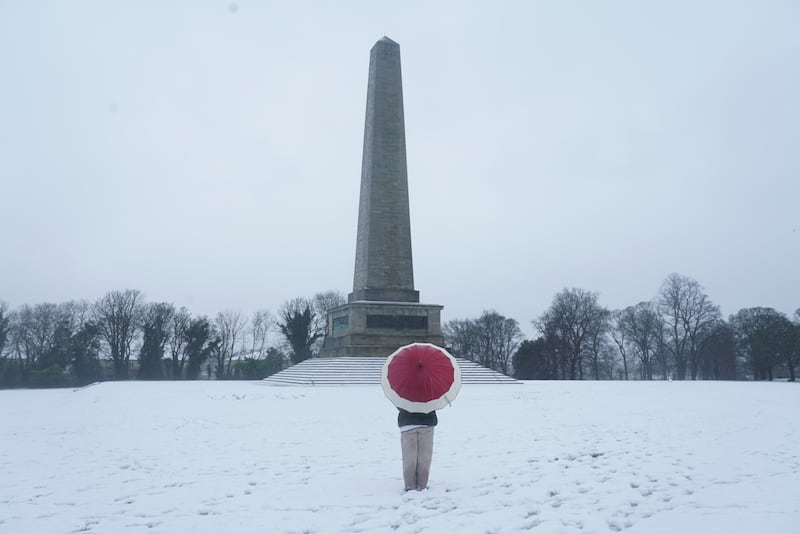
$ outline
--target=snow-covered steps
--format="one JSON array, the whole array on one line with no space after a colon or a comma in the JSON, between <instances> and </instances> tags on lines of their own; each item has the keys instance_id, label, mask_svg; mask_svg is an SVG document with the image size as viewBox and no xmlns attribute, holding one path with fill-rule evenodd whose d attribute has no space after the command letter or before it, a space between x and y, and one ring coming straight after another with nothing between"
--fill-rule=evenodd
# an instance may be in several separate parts
<instances>
[{"instance_id":1,"label":"snow-covered steps","mask_svg":"<svg viewBox=\"0 0 800 534\"><path fill-rule=\"evenodd\" d=\"M367 385L380 385L381 370L387 358L367 357L334 357L332 358L314 358L302 362L264 379L265 383L272 385L299 385L322 386ZM516 384L521 383L512 378L482 366L469 360L457 359L461 371L463 384Z\"/></svg>"}]
</instances>

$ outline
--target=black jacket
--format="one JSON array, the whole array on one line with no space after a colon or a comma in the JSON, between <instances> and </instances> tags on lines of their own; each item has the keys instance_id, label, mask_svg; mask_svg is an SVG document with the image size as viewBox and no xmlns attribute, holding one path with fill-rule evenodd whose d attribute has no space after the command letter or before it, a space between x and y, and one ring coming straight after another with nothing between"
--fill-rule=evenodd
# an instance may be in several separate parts
<instances>
[{"instance_id":1,"label":"black jacket","mask_svg":"<svg viewBox=\"0 0 800 534\"><path fill-rule=\"evenodd\" d=\"M398 408L399 411L398 416L398 427L402 427L408 425L421 425L435 427L438 423L438 419L435 411L427 413L414 413Z\"/></svg>"}]
</instances>

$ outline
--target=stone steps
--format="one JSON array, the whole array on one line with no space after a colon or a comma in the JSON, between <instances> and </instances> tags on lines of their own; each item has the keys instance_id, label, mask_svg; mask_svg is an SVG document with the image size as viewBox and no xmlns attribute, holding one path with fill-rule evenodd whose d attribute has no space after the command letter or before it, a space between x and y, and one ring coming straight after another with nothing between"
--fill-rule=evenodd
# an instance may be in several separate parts
<instances>
[{"instance_id":1,"label":"stone steps","mask_svg":"<svg viewBox=\"0 0 800 534\"><path fill-rule=\"evenodd\" d=\"M291 386L301 385L316 386L375 385L380 385L381 370L387 358L379 357L332 357L330 358L313 358L300 363L264 379L265 384L278 386L282 385ZM521 382L468 360L457 359L461 372L462 384L517 384Z\"/></svg>"}]
</instances>

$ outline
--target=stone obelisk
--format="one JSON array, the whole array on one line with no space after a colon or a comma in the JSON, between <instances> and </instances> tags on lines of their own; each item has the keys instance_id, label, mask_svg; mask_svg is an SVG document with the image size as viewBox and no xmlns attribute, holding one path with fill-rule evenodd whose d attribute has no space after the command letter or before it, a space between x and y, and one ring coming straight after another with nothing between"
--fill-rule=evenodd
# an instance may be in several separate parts
<instances>
[{"instance_id":1,"label":"stone obelisk","mask_svg":"<svg viewBox=\"0 0 800 534\"><path fill-rule=\"evenodd\" d=\"M371 49L363 152L357 240L353 291L348 300L419 302L419 293L414 290L403 103L399 45L385 36Z\"/></svg>"},{"instance_id":2,"label":"stone obelisk","mask_svg":"<svg viewBox=\"0 0 800 534\"><path fill-rule=\"evenodd\" d=\"M353 292L348 295L348 304L329 311L327 334L322 356L387 356L398 347L415 341L442 344L440 312L443 306L419 304L419 292L414 288L401 69L399 44L384 36L371 48L367 96Z\"/></svg>"}]
</instances>

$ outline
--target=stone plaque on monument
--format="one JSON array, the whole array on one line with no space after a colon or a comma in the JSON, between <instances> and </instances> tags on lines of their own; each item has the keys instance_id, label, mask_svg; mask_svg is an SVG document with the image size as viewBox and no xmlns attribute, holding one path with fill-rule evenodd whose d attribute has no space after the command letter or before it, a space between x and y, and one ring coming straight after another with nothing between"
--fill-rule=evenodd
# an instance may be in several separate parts
<instances>
[{"instance_id":1,"label":"stone plaque on monument","mask_svg":"<svg viewBox=\"0 0 800 534\"><path fill-rule=\"evenodd\" d=\"M401 72L399 44L384 36L371 49L369 70L354 278L353 292L348 295L348 304L328 311L328 330L321 356L387 356L399 347L412 342L426 342L443 346L440 317L443 306L419 303L419 292L414 289Z\"/></svg>"}]
</instances>

